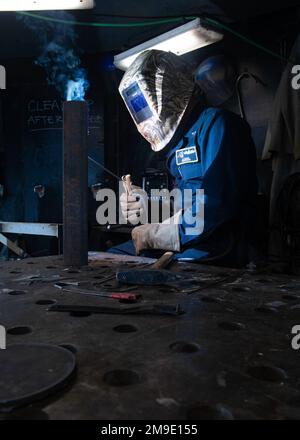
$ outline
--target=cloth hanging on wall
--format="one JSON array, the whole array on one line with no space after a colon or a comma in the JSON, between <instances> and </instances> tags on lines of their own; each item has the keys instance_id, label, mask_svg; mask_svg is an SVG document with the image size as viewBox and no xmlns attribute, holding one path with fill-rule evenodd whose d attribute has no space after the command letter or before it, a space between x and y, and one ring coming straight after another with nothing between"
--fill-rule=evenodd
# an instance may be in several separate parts
<instances>
[{"instance_id":1,"label":"cloth hanging on wall","mask_svg":"<svg viewBox=\"0 0 300 440\"><path fill-rule=\"evenodd\" d=\"M278 227L280 212L278 212L278 202L281 191L290 176L300 171L300 91L293 87L293 81L296 75L293 71L293 67L300 64L300 34L295 42L290 55L288 63L282 75L278 89L275 98L262 156L262 160L272 159L272 163L273 175L270 198L270 225L269 254L274 257L281 259L286 257L285 252L286 246L285 239L282 234L282 228Z\"/></svg>"},{"instance_id":2,"label":"cloth hanging on wall","mask_svg":"<svg viewBox=\"0 0 300 440\"><path fill-rule=\"evenodd\" d=\"M282 75L278 90L274 101L273 110L270 120L267 134L262 157L263 160L272 158L274 152L282 155L287 154L293 155L296 161L300 159L300 89L296 90L292 85L292 81L296 78L292 70L295 65L300 65L300 35L299 35L292 49L289 59L290 59Z\"/></svg>"}]
</instances>

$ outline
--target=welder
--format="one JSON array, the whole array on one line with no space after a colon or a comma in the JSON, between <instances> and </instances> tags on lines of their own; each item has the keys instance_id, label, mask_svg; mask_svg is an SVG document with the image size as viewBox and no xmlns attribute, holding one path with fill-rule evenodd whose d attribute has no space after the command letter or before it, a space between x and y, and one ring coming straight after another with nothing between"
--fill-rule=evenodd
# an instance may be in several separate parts
<instances>
[{"instance_id":1,"label":"welder","mask_svg":"<svg viewBox=\"0 0 300 440\"><path fill-rule=\"evenodd\" d=\"M196 83L192 71L182 58L174 54L156 50L149 50L139 55L124 75L119 88L121 94L138 130L156 152L163 150L166 152L166 163L168 171L175 181L175 187L183 191L189 189L192 195L190 213L178 210L170 220L159 223L149 223L136 226L132 231L132 240L110 249L111 252L135 255L157 256L164 251L169 250L175 252L175 259L199 261L231 266L243 266L253 258L254 239L253 232L255 221L255 207L257 190L255 149L248 124L235 114L223 109L210 107L206 104L204 94ZM142 216L145 205L136 195L137 187L121 194L120 204L123 215L130 222L133 217ZM190 218L196 218L199 201L199 190L203 190L204 214L191 230Z\"/></svg>"}]
</instances>

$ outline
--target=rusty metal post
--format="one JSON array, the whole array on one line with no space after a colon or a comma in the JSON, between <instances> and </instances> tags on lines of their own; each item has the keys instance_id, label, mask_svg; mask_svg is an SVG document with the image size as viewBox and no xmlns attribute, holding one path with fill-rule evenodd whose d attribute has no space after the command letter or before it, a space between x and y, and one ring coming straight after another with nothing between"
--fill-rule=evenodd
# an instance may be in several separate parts
<instances>
[{"instance_id":1,"label":"rusty metal post","mask_svg":"<svg viewBox=\"0 0 300 440\"><path fill-rule=\"evenodd\" d=\"M70 266L81 266L88 264L88 214L87 210L88 172L87 136L88 132L88 104L84 101L71 101L64 102L63 109L63 242L64 264Z\"/></svg>"}]
</instances>

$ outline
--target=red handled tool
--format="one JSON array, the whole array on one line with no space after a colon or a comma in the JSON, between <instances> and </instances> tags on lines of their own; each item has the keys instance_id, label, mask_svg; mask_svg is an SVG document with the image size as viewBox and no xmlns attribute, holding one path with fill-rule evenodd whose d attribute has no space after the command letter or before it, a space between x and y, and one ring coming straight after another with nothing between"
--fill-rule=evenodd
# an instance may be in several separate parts
<instances>
[{"instance_id":1,"label":"red handled tool","mask_svg":"<svg viewBox=\"0 0 300 440\"><path fill-rule=\"evenodd\" d=\"M108 292L98 292L86 290L85 291L77 289L71 289L65 288L65 287L64 283L56 283L54 286L65 292L74 293L85 295L89 295L96 296L125 301L136 301L142 296L131 293Z\"/></svg>"},{"instance_id":2,"label":"red handled tool","mask_svg":"<svg viewBox=\"0 0 300 440\"><path fill-rule=\"evenodd\" d=\"M110 298L112 299L123 300L131 301L135 301L141 296L130 293L112 293L110 294L97 294L97 295Z\"/></svg>"}]
</instances>

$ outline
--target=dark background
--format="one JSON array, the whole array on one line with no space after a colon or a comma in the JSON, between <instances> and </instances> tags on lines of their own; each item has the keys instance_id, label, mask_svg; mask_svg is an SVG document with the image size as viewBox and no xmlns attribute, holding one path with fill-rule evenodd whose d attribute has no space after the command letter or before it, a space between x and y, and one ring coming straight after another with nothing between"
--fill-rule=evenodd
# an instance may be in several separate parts
<instances>
[{"instance_id":1,"label":"dark background","mask_svg":"<svg viewBox=\"0 0 300 440\"><path fill-rule=\"evenodd\" d=\"M42 222L62 223L62 136L61 113L62 99L53 86L48 86L44 70L34 63L39 51L36 36L17 19L15 13L0 13L0 64L7 68L7 90L0 92L0 182L4 187L4 196L0 201L0 219L7 221ZM112 69L111 61L114 54L133 46L176 26L169 25L141 28L117 29L75 28L78 32L78 45L82 52L82 64L87 69L90 86L86 98L90 104L90 121L89 154L117 174L131 173L136 183L140 184L140 177L147 167L161 168L163 164L163 154L154 154L137 131L118 93L118 86L123 72ZM169 1L159 2L119 1L111 0L106 6L99 0L94 11L78 12L74 15L81 21L125 22L126 18L103 17L98 14L114 14L130 16L154 16L208 14L226 22L229 26L286 58L299 30L300 12L299 1L254 2L250 1ZM271 164L260 160L273 99L284 67L284 63L226 32L223 42L198 50L184 57L193 70L205 58L213 54L225 53L233 59L240 73L246 71L256 74L264 84L260 84L251 79L243 80L242 91L247 119L250 124L257 151L260 192L268 198L271 181ZM27 243L29 253L56 252L56 242L48 239L32 238ZM89 163L89 187L97 183L114 186L116 182L99 168ZM97 205L89 191L89 220L91 225L96 223L95 217ZM35 185L45 185L46 195L40 200L33 190ZM224 106L238 113L237 95ZM97 248L95 241L91 247Z\"/></svg>"}]
</instances>

